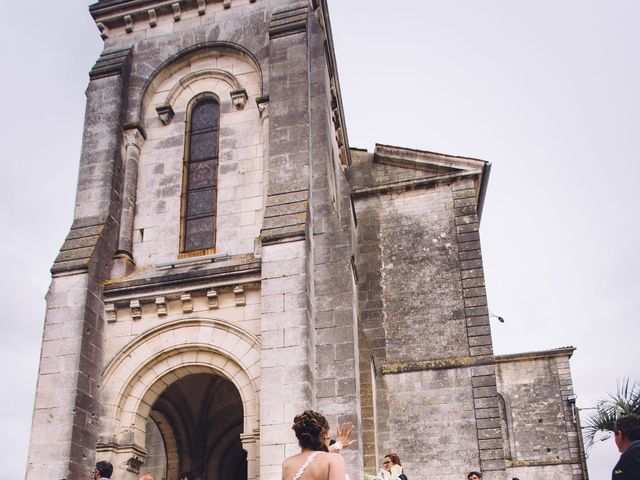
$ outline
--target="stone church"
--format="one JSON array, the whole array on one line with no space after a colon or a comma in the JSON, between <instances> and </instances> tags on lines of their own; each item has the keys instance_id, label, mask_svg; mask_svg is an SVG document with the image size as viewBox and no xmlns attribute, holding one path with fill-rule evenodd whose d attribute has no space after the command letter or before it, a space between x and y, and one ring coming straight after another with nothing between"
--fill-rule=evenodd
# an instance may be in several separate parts
<instances>
[{"instance_id":1,"label":"stone church","mask_svg":"<svg viewBox=\"0 0 640 480\"><path fill-rule=\"evenodd\" d=\"M114 463L114 480L134 480L149 471L159 480L176 480L180 471L191 470L202 480L279 480L283 458L299 450L291 426L294 414L309 408L325 413L333 425L348 420L356 425L356 445L343 451L352 480L377 472L385 453L398 452L410 479L463 480L469 470L481 470L487 480L587 479L569 364L573 347L511 355L493 355L478 228L491 165L485 161L380 144L371 152L350 148L326 0L101 0L88 8L104 41L104 50L89 74L86 115L73 224L52 267L26 479L87 480L97 459Z\"/></svg>"}]
</instances>

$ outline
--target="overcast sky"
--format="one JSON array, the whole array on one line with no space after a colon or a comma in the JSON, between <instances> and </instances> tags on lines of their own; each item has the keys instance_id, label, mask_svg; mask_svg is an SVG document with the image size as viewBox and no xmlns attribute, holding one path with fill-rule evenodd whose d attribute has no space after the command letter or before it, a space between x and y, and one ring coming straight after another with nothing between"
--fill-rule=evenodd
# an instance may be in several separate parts
<instances>
[{"instance_id":1,"label":"overcast sky","mask_svg":"<svg viewBox=\"0 0 640 480\"><path fill-rule=\"evenodd\" d=\"M639 195L640 69L638 59L640 3L635 0L538 0L534 1L426 0L329 0L350 146L372 150L376 142L483 159L493 163L483 214L481 232L490 311L505 318L505 324L493 323L495 353L511 353L573 345L572 371L579 407L586 408L615 388L622 377L640 378L639 320L640 302ZM34 9L21 2L0 0L0 54L4 65L0 83L3 98L0 122L5 170L0 179L0 226L2 236L0 288L4 318L0 325L0 360L5 372L1 390L0 470L3 478L21 478L24 474L44 315L44 296L50 280L49 270L71 224L80 148L87 74L101 51L101 41L87 9L88 1L39 2ZM592 480L607 478L618 455L611 439L590 450L589 466Z\"/></svg>"}]
</instances>

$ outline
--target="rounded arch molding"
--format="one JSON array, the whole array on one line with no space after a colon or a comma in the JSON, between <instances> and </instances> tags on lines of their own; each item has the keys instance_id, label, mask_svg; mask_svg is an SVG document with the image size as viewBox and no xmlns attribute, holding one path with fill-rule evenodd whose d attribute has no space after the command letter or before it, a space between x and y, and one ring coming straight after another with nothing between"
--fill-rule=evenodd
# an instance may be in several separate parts
<instances>
[{"instance_id":1,"label":"rounded arch molding","mask_svg":"<svg viewBox=\"0 0 640 480\"><path fill-rule=\"evenodd\" d=\"M189 319L166 323L143 333L119 352L104 370L102 386L104 429L102 439L114 439L118 445L144 449L146 421L156 400L169 385L186 376L198 373L207 373L219 375L231 381L237 389L242 400L244 413L243 437L254 437L258 430L258 395L260 344L258 338L231 324L219 320Z\"/></svg>"},{"instance_id":2,"label":"rounded arch molding","mask_svg":"<svg viewBox=\"0 0 640 480\"><path fill-rule=\"evenodd\" d=\"M224 41L212 41L208 42L204 42L185 48L174 54L157 66L151 74L146 79L140 91L140 95L132 99L132 104L129 110L130 122L139 122L143 120L143 113L145 109L145 100L149 91L153 90L155 86L164 81L166 77L172 73L172 67L191 56L213 54L224 55L225 53L232 56L239 56L247 60L252 65L259 78L260 88L260 95L264 94L265 85L265 81L260 63L254 54L246 48L236 43Z\"/></svg>"}]
</instances>

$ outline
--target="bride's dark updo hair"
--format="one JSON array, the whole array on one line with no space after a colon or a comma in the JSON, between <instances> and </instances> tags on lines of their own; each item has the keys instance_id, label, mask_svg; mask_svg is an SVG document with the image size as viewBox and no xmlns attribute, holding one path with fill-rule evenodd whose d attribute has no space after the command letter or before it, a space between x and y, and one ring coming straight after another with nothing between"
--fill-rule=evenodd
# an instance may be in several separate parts
<instances>
[{"instance_id":1,"label":"bride's dark updo hair","mask_svg":"<svg viewBox=\"0 0 640 480\"><path fill-rule=\"evenodd\" d=\"M323 436L329 429L329 425L325 417L320 413L309 410L295 416L292 429L294 430L299 443L300 447L313 450L326 450L323 440Z\"/></svg>"}]
</instances>

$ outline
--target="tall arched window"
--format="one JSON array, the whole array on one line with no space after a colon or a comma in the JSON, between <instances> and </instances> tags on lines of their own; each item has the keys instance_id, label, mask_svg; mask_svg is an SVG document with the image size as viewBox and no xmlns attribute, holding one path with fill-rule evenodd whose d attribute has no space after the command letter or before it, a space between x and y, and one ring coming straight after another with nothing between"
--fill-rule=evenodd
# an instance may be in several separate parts
<instances>
[{"instance_id":1,"label":"tall arched window","mask_svg":"<svg viewBox=\"0 0 640 480\"><path fill-rule=\"evenodd\" d=\"M196 100L191 110L186 133L187 146L185 154L185 180L182 203L183 212L181 249L182 253L201 254L212 253L215 246L216 230L217 182L218 158L219 118L219 102L211 96L204 96Z\"/></svg>"}]
</instances>

